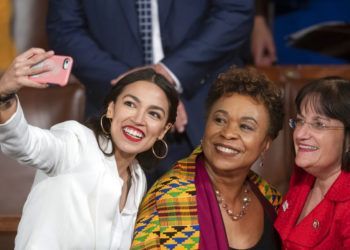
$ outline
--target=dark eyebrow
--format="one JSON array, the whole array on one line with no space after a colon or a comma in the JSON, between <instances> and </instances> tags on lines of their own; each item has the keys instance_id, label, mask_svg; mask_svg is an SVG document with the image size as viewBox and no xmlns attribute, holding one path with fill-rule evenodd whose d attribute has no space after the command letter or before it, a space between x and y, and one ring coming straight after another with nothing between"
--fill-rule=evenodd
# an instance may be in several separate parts
<instances>
[{"instance_id":1,"label":"dark eyebrow","mask_svg":"<svg viewBox=\"0 0 350 250\"><path fill-rule=\"evenodd\" d=\"M317 114L316 116L312 117L312 120L321 120L330 121L330 118L325 116L319 115ZM297 116L300 116L305 119L305 116L301 114L297 114Z\"/></svg>"},{"instance_id":2,"label":"dark eyebrow","mask_svg":"<svg viewBox=\"0 0 350 250\"><path fill-rule=\"evenodd\" d=\"M241 120L246 121L251 121L255 123L255 124L259 124L258 123L256 120L257 119L252 118L254 117L245 116L241 118Z\"/></svg>"},{"instance_id":3,"label":"dark eyebrow","mask_svg":"<svg viewBox=\"0 0 350 250\"><path fill-rule=\"evenodd\" d=\"M130 97L131 98L138 103L142 102L140 100L140 99L135 96L130 94L125 94L127 95L123 96L123 99L127 97Z\"/></svg>"},{"instance_id":4,"label":"dark eyebrow","mask_svg":"<svg viewBox=\"0 0 350 250\"><path fill-rule=\"evenodd\" d=\"M331 119L325 116L323 116L318 115L312 119L315 120L321 120L330 121Z\"/></svg>"},{"instance_id":5,"label":"dark eyebrow","mask_svg":"<svg viewBox=\"0 0 350 250\"><path fill-rule=\"evenodd\" d=\"M228 116L228 112L225 110L218 109L220 110L216 110L214 113L214 114L219 113L224 114L222 115Z\"/></svg>"},{"instance_id":6,"label":"dark eyebrow","mask_svg":"<svg viewBox=\"0 0 350 250\"><path fill-rule=\"evenodd\" d=\"M161 111L165 116L165 110L161 107L156 105L152 105L147 109L157 110ZM129 94L125 94L127 95L123 96L123 99L127 97L128 97L134 100L135 102L140 103L141 103L141 100L137 97L133 95Z\"/></svg>"},{"instance_id":7,"label":"dark eyebrow","mask_svg":"<svg viewBox=\"0 0 350 250\"><path fill-rule=\"evenodd\" d=\"M240 118L240 120L247 121L251 121L255 123L255 124L259 124L258 123L253 117L247 116L243 116L245 117ZM220 113L226 116L229 116L229 113L225 110L220 109L218 110L217 110L213 113Z\"/></svg>"}]
</instances>

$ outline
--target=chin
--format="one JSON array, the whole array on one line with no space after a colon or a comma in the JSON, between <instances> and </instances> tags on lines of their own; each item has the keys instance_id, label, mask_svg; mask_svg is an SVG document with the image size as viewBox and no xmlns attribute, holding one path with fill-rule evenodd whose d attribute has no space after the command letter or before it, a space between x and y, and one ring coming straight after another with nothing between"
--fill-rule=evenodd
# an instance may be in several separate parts
<instances>
[{"instance_id":1,"label":"chin","mask_svg":"<svg viewBox=\"0 0 350 250\"><path fill-rule=\"evenodd\" d=\"M299 165L296 161L296 164L299 168L303 169L308 172L308 169L312 168L312 164L303 163L299 163Z\"/></svg>"},{"instance_id":2,"label":"chin","mask_svg":"<svg viewBox=\"0 0 350 250\"><path fill-rule=\"evenodd\" d=\"M118 147L118 149L119 151L124 153L125 154L129 154L133 155L141 153L145 151L146 151L148 150L143 147L128 146L122 145L124 146Z\"/></svg>"}]
</instances>

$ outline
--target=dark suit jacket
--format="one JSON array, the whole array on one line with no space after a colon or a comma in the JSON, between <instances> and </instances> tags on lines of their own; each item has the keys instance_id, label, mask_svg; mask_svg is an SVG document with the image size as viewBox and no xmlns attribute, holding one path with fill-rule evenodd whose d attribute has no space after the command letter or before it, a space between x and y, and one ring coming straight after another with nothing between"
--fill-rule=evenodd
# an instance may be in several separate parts
<instances>
[{"instance_id":1,"label":"dark suit jacket","mask_svg":"<svg viewBox=\"0 0 350 250\"><path fill-rule=\"evenodd\" d=\"M242 48L248 40L251 31L254 0L161 0L158 1L161 36L165 57L162 61L178 78L184 90L182 97L189 117L188 134L194 145L198 143L204 129L204 112L203 104L210 84L218 73L233 64L241 65ZM90 113L94 111L91 104L101 109L103 99L110 87L110 80L129 69L143 65L143 54L141 42L138 30L137 15L134 0L49 0L48 31L50 46L59 54L67 54L72 56L75 61L73 72L86 86L87 90Z\"/></svg>"}]
</instances>

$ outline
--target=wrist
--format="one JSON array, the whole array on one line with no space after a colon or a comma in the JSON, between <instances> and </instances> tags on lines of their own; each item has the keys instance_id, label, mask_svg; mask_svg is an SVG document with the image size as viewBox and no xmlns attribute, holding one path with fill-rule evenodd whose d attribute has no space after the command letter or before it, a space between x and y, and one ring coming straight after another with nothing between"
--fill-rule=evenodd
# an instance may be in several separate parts
<instances>
[{"instance_id":1,"label":"wrist","mask_svg":"<svg viewBox=\"0 0 350 250\"><path fill-rule=\"evenodd\" d=\"M159 64L155 64L155 68L156 72L162 75L173 85L175 84L173 79L171 75L170 75L168 71L162 63L157 63Z\"/></svg>"}]
</instances>

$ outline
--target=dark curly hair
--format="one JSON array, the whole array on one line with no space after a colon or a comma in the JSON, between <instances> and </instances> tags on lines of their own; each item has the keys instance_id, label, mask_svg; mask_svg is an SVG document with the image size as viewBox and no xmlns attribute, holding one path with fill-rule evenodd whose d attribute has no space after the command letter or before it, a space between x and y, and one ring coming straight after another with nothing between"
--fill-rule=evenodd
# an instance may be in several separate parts
<instances>
[{"instance_id":1,"label":"dark curly hair","mask_svg":"<svg viewBox=\"0 0 350 250\"><path fill-rule=\"evenodd\" d=\"M268 134L271 139L275 139L283 126L284 111L283 106L283 95L281 89L275 84L267 78L264 74L260 73L255 69L250 67L248 68L241 68L231 67L225 72L220 74L215 81L210 90L206 102L206 107L207 115L209 114L212 107L216 101L222 97L231 95L235 93L251 97L264 105L268 111L269 115L269 125Z\"/></svg>"}]
</instances>

